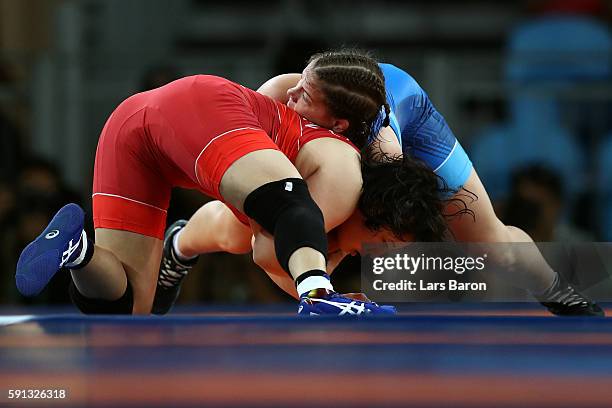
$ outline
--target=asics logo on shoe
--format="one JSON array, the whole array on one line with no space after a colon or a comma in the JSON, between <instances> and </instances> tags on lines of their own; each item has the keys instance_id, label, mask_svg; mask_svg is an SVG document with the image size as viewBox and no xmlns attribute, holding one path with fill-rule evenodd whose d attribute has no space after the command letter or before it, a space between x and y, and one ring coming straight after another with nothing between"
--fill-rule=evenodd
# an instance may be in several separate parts
<instances>
[{"instance_id":1,"label":"asics logo on shoe","mask_svg":"<svg viewBox=\"0 0 612 408\"><path fill-rule=\"evenodd\" d=\"M365 308L365 304L360 302L353 301L349 303L343 303L331 301L323 299L312 298L311 300L317 302L325 303L329 305L337 307L340 311L338 314L339 316L347 314L352 315L360 315L364 313L369 313L370 311Z\"/></svg>"},{"instance_id":2,"label":"asics logo on shoe","mask_svg":"<svg viewBox=\"0 0 612 408\"><path fill-rule=\"evenodd\" d=\"M59 266L60 268L64 266L64 265L69 259L72 255L79 247L79 245L81 241L81 239L80 239L73 245L72 246L73 240L70 240L68 245L68 249L62 253L62 259Z\"/></svg>"},{"instance_id":3,"label":"asics logo on shoe","mask_svg":"<svg viewBox=\"0 0 612 408\"><path fill-rule=\"evenodd\" d=\"M52 230L52 231L48 233L45 235L45 239L47 239L49 240L54 238L58 236L60 232L58 231L60 230Z\"/></svg>"}]
</instances>

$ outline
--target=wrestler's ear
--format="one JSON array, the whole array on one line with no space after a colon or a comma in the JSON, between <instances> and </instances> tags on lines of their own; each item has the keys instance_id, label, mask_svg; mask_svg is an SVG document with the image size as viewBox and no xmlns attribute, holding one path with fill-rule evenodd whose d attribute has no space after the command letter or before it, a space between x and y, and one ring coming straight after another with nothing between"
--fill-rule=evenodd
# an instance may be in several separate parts
<instances>
[{"instance_id":1,"label":"wrestler's ear","mask_svg":"<svg viewBox=\"0 0 612 408\"><path fill-rule=\"evenodd\" d=\"M331 129L336 133L341 133L348 129L349 125L349 121L345 119L334 119L334 121Z\"/></svg>"}]
</instances>

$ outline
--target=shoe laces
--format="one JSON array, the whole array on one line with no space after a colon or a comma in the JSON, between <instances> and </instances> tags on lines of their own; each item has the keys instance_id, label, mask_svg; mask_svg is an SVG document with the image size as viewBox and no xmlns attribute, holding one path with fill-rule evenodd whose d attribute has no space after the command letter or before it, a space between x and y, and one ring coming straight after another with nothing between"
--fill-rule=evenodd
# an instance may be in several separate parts
<instances>
[{"instance_id":1,"label":"shoe laces","mask_svg":"<svg viewBox=\"0 0 612 408\"><path fill-rule=\"evenodd\" d=\"M181 281L188 273L191 268L191 266L184 265L174 258L174 254L170 253L170 257L163 256L162 263L158 281L158 285L168 288L174 287L178 285Z\"/></svg>"},{"instance_id":2,"label":"shoe laces","mask_svg":"<svg viewBox=\"0 0 612 408\"><path fill-rule=\"evenodd\" d=\"M549 297L547 301L550 302L555 302L563 304L567 306L573 306L578 305L587 306L589 302L580 294L574 290L574 288L568 285L565 289L560 289L552 293Z\"/></svg>"}]
</instances>

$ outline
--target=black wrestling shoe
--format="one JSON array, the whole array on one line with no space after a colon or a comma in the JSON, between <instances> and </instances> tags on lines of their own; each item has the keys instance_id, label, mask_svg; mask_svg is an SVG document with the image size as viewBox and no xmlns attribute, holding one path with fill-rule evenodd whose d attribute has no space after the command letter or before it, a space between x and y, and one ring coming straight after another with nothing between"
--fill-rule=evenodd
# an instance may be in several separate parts
<instances>
[{"instance_id":1,"label":"black wrestling shoe","mask_svg":"<svg viewBox=\"0 0 612 408\"><path fill-rule=\"evenodd\" d=\"M152 313L158 315L163 315L169 312L178 298L182 281L188 273L191 268L196 264L199 257L196 257L188 261L179 260L173 249L173 239L176 233L182 229L187 224L187 220L178 220L167 229L164 238L164 242L163 253L160 267L155 295L152 308Z\"/></svg>"},{"instance_id":2,"label":"black wrestling shoe","mask_svg":"<svg viewBox=\"0 0 612 408\"><path fill-rule=\"evenodd\" d=\"M560 316L598 316L603 317L605 314L602 308L594 302L591 301L579 292L575 290L573 286L558 274L551 288L537 298L552 314Z\"/></svg>"}]
</instances>

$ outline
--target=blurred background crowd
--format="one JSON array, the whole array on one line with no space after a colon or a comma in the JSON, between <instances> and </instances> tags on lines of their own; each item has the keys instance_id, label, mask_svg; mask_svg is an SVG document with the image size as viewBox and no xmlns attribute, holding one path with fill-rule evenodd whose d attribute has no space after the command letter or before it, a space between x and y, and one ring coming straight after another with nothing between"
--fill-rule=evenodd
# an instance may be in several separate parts
<instances>
[{"instance_id":1,"label":"blurred background crowd","mask_svg":"<svg viewBox=\"0 0 612 408\"><path fill-rule=\"evenodd\" d=\"M131 94L160 86L181 76L202 73L221 75L255 89L272 75L301 71L311 53L348 44L373 51L380 60L395 64L410 73L428 93L470 155L504 222L524 228L537 241L612 241L612 38L609 26L612 16L612 0L545 0L498 2L483 0L234 0L228 3L203 0L0 0L0 304L67 303L67 274L59 274L41 296L34 299L21 299L14 286L15 263L23 246L40 233L53 214L66 202L79 202L91 215L90 194L96 142L105 121L116 105ZM273 302L289 299L250 261L250 255L206 254L188 278L181 297L182 302ZM208 199L197 193L177 190L173 194L168 222L188 217ZM360 285L357 261L349 259L335 279L336 288L356 290Z\"/></svg>"}]
</instances>

